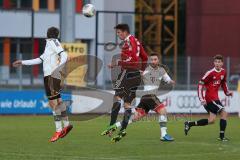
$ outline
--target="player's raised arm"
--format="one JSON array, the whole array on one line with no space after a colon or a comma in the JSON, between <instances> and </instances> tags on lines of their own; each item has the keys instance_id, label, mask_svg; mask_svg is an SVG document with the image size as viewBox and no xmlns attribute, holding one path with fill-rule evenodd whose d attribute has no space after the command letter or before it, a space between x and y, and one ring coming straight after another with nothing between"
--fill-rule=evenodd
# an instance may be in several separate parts
<instances>
[{"instance_id":1,"label":"player's raised arm","mask_svg":"<svg viewBox=\"0 0 240 160\"><path fill-rule=\"evenodd\" d=\"M13 62L13 66L16 67L18 67L24 65L34 65L41 64L42 63L42 59L40 58L34 58L36 59L26 60L15 60L17 61Z\"/></svg>"},{"instance_id":2,"label":"player's raised arm","mask_svg":"<svg viewBox=\"0 0 240 160\"><path fill-rule=\"evenodd\" d=\"M233 92L229 90L226 79L226 72L225 72L223 80L221 82L221 86L226 96L233 96Z\"/></svg>"}]
</instances>

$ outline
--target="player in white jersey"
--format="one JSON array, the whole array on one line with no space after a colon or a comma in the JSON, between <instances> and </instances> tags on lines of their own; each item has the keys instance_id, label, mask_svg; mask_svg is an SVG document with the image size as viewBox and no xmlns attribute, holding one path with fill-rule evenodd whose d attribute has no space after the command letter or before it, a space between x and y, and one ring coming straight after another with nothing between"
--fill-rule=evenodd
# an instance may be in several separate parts
<instances>
[{"instance_id":1,"label":"player in white jersey","mask_svg":"<svg viewBox=\"0 0 240 160\"><path fill-rule=\"evenodd\" d=\"M65 137L71 130L73 127L69 122L67 114L67 109L66 104L62 101L60 92L61 90L61 79L60 68L62 68L65 64L67 60L67 53L65 52L57 38L58 38L59 34L59 30L58 29L54 27L50 27L47 32L47 36L45 49L43 54L38 58L33 59L29 60L18 60L13 63L13 67L18 67L22 65L35 65L43 63L44 81L44 85L47 97L48 97L50 107L52 109L56 127L56 131L50 140L50 142L54 142L61 138ZM63 127L62 125L63 122Z\"/></svg>"},{"instance_id":2,"label":"player in white jersey","mask_svg":"<svg viewBox=\"0 0 240 160\"><path fill-rule=\"evenodd\" d=\"M159 116L159 122L160 126L161 136L160 140L165 141L173 141L174 139L168 134L167 133L167 111L164 104L160 101L156 95L158 91L161 81L162 80L170 84L174 85L175 83L169 76L163 67L159 66L159 60L158 55L154 53L150 55L150 65L146 68L142 74L142 79L144 83L144 91L142 91L141 95L143 95L141 98L140 102L136 108L135 107L135 112L132 116L129 122L130 123L135 122L139 120L146 115L147 115L150 110L152 110L156 112ZM114 131L122 125L120 124L122 123L118 122L113 125L112 125L108 131L108 133L109 133ZM115 142L120 141L123 136L122 137L118 136L114 136L111 140Z\"/></svg>"}]
</instances>

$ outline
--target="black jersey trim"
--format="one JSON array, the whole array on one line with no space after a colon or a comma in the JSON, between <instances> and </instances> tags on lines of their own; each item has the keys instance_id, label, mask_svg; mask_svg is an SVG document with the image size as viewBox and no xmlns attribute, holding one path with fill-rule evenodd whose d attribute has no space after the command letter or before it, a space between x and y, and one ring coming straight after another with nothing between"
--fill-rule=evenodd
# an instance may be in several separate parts
<instances>
[{"instance_id":1,"label":"black jersey trim","mask_svg":"<svg viewBox=\"0 0 240 160\"><path fill-rule=\"evenodd\" d=\"M64 50L58 53L59 57L61 53L65 51Z\"/></svg>"}]
</instances>

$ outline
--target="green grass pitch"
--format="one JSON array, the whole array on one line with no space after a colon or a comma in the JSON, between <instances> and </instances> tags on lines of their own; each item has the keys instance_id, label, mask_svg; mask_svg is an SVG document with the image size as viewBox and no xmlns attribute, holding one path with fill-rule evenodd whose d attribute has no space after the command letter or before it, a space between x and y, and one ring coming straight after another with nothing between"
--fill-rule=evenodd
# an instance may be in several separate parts
<instances>
[{"instance_id":1,"label":"green grass pitch","mask_svg":"<svg viewBox=\"0 0 240 160\"><path fill-rule=\"evenodd\" d=\"M183 124L184 120L173 120L168 122L168 131L176 140L173 142L161 142L159 139L159 124L155 121L141 121L137 123L129 125L127 132L127 136L117 143L110 142L110 138L100 136L101 131L105 128L108 123L109 117L106 116L97 118L89 121L73 122L74 128L68 136L54 143L47 142L54 131L54 125L52 116L0 116L0 160L95 160L144 160L142 159L150 160L204 160L215 160L219 159L224 160L240 160L240 131L239 118L235 116L229 118L226 136L231 140L228 142L220 142L216 140L219 130L219 120L213 125L204 127L192 128L189 136L185 136L183 132Z\"/></svg>"}]
</instances>

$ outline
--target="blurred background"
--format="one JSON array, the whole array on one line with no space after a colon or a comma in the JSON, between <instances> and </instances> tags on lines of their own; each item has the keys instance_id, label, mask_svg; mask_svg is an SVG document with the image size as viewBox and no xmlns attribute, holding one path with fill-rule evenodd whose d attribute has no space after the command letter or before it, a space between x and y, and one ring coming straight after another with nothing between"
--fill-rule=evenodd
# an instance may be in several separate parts
<instances>
[{"instance_id":1,"label":"blurred background","mask_svg":"<svg viewBox=\"0 0 240 160\"><path fill-rule=\"evenodd\" d=\"M111 73L106 66L111 60L114 55L120 53L119 42L116 36L113 27L119 23L126 23L130 26L131 34L135 35L142 43L149 54L153 52L159 53L161 63L167 65L171 75L176 81L175 90L191 95L194 93L195 97L193 102L186 102L185 106L199 107L195 94L198 82L205 72L213 67L213 61L212 57L217 54L222 54L225 58L225 67L227 71L227 77L230 88L235 91L238 89L238 82L240 78L240 59L239 55L240 51L240 0L126 0L0 0L0 81L1 96L6 98L4 102L10 97L7 93L11 94L16 92L23 91L43 89L43 75L41 65L32 67L24 67L17 69L11 67L11 63L17 59L29 59L38 57L44 52L46 33L48 27L54 26L60 28L61 35L60 39L63 44L66 51L78 55L82 54L96 56L104 62L96 81L85 83L78 81L76 85L81 84L84 86L96 86L102 89L111 90ZM89 18L82 16L82 7L88 3L92 3L96 9L96 16ZM88 76L96 70L94 67L89 67L90 71Z\"/></svg>"}]
</instances>

